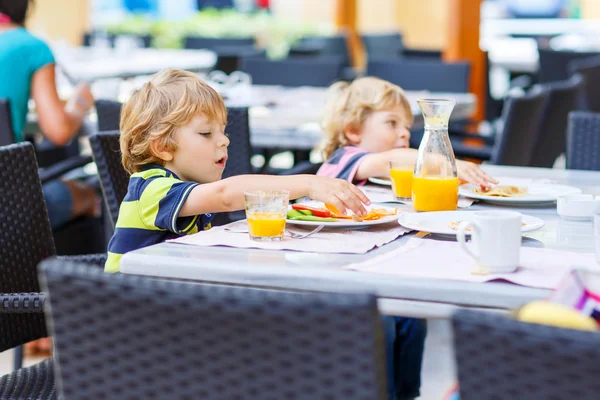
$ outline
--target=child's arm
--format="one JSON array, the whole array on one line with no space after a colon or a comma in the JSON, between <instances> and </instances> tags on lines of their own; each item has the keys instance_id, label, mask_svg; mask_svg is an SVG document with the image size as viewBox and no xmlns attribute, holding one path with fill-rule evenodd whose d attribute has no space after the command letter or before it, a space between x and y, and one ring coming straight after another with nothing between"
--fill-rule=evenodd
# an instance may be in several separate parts
<instances>
[{"instance_id":1,"label":"child's arm","mask_svg":"<svg viewBox=\"0 0 600 400\"><path fill-rule=\"evenodd\" d=\"M290 192L290 200L305 196L331 204L343 212L348 209L359 215L367 213L363 204L371 204L366 195L352 184L344 180L310 175L279 176L259 175L240 175L221 180L216 182L197 186L191 191L179 213L180 217L219 212L225 212L244 209L244 192L256 190L286 190Z\"/></svg>"},{"instance_id":2,"label":"child's arm","mask_svg":"<svg viewBox=\"0 0 600 400\"><path fill-rule=\"evenodd\" d=\"M398 160L408 162L416 163L418 151L414 149L406 148L401 148L379 153L372 153L363 157L354 177L355 181L360 181L365 180L370 177L389 177L389 162L392 160ZM458 178L466 181L470 183L484 187L489 187L490 183L495 184L499 182L489 176L476 164L466 161L456 160Z\"/></svg>"},{"instance_id":3,"label":"child's arm","mask_svg":"<svg viewBox=\"0 0 600 400\"><path fill-rule=\"evenodd\" d=\"M408 148L400 148L378 153L372 153L363 157L358 168L354 178L355 181L362 181L367 179L370 177L390 177L390 167L389 162L392 160L397 160L410 163L415 164L417 159L417 150Z\"/></svg>"}]
</instances>

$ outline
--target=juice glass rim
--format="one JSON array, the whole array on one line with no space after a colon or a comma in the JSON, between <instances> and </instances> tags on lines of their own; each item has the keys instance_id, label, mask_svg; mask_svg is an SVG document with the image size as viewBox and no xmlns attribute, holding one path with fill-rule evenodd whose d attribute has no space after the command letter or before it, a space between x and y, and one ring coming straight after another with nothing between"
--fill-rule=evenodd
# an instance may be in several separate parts
<instances>
[{"instance_id":1,"label":"juice glass rim","mask_svg":"<svg viewBox=\"0 0 600 400\"><path fill-rule=\"evenodd\" d=\"M267 197L272 196L272 197L279 196L288 196L289 199L290 192L286 190L253 190L251 191L246 191L244 192L244 196L260 197L263 196Z\"/></svg>"}]
</instances>

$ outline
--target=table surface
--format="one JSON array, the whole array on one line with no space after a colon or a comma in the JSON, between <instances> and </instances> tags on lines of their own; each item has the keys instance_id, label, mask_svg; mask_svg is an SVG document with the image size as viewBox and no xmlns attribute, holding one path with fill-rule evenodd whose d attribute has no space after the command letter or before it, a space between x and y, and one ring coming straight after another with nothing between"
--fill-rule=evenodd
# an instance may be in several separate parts
<instances>
[{"instance_id":1,"label":"table surface","mask_svg":"<svg viewBox=\"0 0 600 400\"><path fill-rule=\"evenodd\" d=\"M123 79L143 75L150 75L166 68L176 68L198 72L208 72L216 63L217 57L214 52L207 50L179 50L144 48L133 49L129 50L124 54L122 50L88 47L77 47L75 48L52 48L58 65L64 68L69 75L78 80L90 81L102 79L119 78Z\"/></svg>"},{"instance_id":2,"label":"table surface","mask_svg":"<svg viewBox=\"0 0 600 400\"><path fill-rule=\"evenodd\" d=\"M371 290L379 296L381 311L392 314L435 318L446 318L458 307L471 307L504 310L517 307L526 302L545 297L549 294L549 290L524 287L505 283L475 283L447 280L406 278L345 270L344 266L364 260L400 247L413 235L408 234L391 243L363 255L341 254L321 254L284 251L191 246L172 243L163 243L128 253L122 259L121 271L125 273L177 279L194 280L292 290ZM515 210L544 219L546 224L544 228L524 235L523 245L559 249L577 252L594 252L596 245L591 222L569 222L561 220L554 207L529 207ZM600 172L556 170L535 168L485 166L485 170L497 177L546 178L559 183L579 187L586 193L600 194ZM471 209L488 209L494 206L478 204Z\"/></svg>"}]
</instances>

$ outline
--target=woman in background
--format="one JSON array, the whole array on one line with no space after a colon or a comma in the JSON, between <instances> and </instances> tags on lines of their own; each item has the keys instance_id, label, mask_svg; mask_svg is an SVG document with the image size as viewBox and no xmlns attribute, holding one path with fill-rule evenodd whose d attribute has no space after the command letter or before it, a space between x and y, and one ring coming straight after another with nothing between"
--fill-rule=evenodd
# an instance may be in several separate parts
<instances>
[{"instance_id":1,"label":"woman in background","mask_svg":"<svg viewBox=\"0 0 600 400\"><path fill-rule=\"evenodd\" d=\"M64 105L58 95L55 82L55 62L54 57L48 45L28 32L23 26L32 0L0 0L0 98L9 99L15 142L23 141L23 130L26 124L28 109L28 102L31 97L35 101L39 125L45 137L55 145L60 146L66 145L77 135L87 111L92 107L94 100L88 84L81 84L76 87L72 98ZM56 180L47 183L42 187L52 228L55 230L76 217L96 214L99 204L95 191L81 182Z\"/></svg>"}]
</instances>

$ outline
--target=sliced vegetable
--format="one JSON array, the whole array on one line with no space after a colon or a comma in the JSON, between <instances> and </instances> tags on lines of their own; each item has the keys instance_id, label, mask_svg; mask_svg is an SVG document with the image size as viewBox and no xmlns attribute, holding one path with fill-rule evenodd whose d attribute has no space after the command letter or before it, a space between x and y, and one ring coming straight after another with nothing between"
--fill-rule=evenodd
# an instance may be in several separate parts
<instances>
[{"instance_id":1,"label":"sliced vegetable","mask_svg":"<svg viewBox=\"0 0 600 400\"><path fill-rule=\"evenodd\" d=\"M331 212L327 209L311 207L303 204L293 204L292 206L293 210L304 211L310 211L314 216L318 217L327 218L331 216Z\"/></svg>"},{"instance_id":2,"label":"sliced vegetable","mask_svg":"<svg viewBox=\"0 0 600 400\"><path fill-rule=\"evenodd\" d=\"M320 222L337 222L337 219L333 218L318 217L313 215L307 215L303 214L300 210L289 210L287 213L287 218L293 220L309 221Z\"/></svg>"},{"instance_id":3,"label":"sliced vegetable","mask_svg":"<svg viewBox=\"0 0 600 400\"><path fill-rule=\"evenodd\" d=\"M325 203L325 207L331 212L331 216L335 218L342 219L349 219L347 220L353 219L353 216L351 216L343 215L335 206L331 204Z\"/></svg>"}]
</instances>

